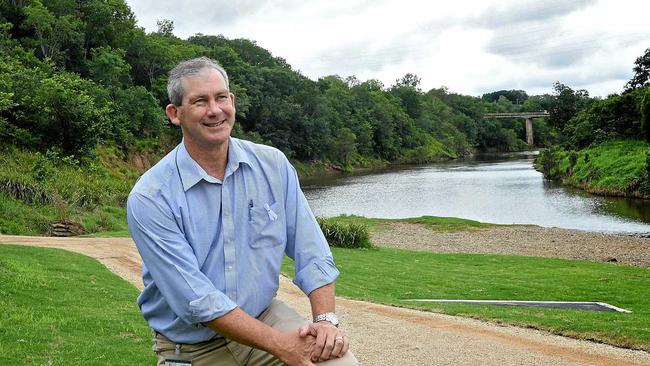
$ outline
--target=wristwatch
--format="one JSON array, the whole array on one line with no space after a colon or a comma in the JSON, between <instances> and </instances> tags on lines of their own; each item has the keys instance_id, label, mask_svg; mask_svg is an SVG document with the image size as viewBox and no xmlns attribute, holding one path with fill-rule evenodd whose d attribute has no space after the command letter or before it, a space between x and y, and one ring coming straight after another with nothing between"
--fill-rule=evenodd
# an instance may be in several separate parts
<instances>
[{"instance_id":1,"label":"wristwatch","mask_svg":"<svg viewBox=\"0 0 650 366\"><path fill-rule=\"evenodd\" d=\"M332 324L337 327L339 326L339 321L335 313L333 312L325 312L327 313L322 313L315 316L313 320L314 323L322 321L326 321L331 323Z\"/></svg>"}]
</instances>

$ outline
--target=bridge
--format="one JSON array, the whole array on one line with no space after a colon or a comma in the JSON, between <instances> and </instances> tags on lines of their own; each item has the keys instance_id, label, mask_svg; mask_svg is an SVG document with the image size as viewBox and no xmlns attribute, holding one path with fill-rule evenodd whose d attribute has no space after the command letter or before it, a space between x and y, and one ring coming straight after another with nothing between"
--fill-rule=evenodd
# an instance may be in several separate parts
<instances>
[{"instance_id":1,"label":"bridge","mask_svg":"<svg viewBox=\"0 0 650 366\"><path fill-rule=\"evenodd\" d=\"M540 111L538 112L531 112L509 113L488 113L484 115L484 119L489 119L493 118L497 119L512 118L524 118L526 123L526 141L529 146L533 146L533 131L532 118L544 117L548 117L551 115L546 111Z\"/></svg>"}]
</instances>

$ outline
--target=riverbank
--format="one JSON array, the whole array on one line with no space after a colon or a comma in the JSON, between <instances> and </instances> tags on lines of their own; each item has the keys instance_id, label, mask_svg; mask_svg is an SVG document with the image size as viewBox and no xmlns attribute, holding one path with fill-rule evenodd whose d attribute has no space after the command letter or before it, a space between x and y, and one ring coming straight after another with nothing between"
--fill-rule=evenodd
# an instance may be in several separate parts
<instances>
[{"instance_id":1,"label":"riverbank","mask_svg":"<svg viewBox=\"0 0 650 366\"><path fill-rule=\"evenodd\" d=\"M603 262L613 262L633 266L650 267L650 238L635 237L557 228L547 228L529 225L495 226L459 231L435 231L425 225L405 222L385 222L371 230L370 236L373 244L384 247L429 251L439 253L469 253L515 255L570 259L579 259Z\"/></svg>"},{"instance_id":2,"label":"riverbank","mask_svg":"<svg viewBox=\"0 0 650 366\"><path fill-rule=\"evenodd\" d=\"M599 195L650 199L650 158L650 144L640 140L612 140L593 147L577 151L569 151L557 146L542 151L536 160L535 165L536 169L544 174L545 178L560 182L566 185L584 190L590 193Z\"/></svg>"}]
</instances>

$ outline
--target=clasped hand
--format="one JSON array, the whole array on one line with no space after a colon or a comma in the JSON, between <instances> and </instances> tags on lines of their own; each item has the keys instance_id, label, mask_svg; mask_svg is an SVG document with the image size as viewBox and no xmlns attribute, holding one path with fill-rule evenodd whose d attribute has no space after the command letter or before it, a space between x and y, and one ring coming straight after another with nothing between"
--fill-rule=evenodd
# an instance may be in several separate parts
<instances>
[{"instance_id":1,"label":"clasped hand","mask_svg":"<svg viewBox=\"0 0 650 366\"><path fill-rule=\"evenodd\" d=\"M299 333L300 337L312 336L316 338L316 342L313 348L311 358L312 362L320 362L335 358L341 357L348 351L349 345L349 340L345 332L328 322L321 322L305 325L299 329Z\"/></svg>"}]
</instances>

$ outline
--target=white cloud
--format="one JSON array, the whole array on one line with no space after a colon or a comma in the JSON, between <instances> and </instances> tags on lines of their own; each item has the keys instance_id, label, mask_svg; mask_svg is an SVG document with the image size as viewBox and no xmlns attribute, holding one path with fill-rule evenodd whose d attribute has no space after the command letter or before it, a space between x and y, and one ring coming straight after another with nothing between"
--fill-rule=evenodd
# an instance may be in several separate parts
<instances>
[{"instance_id":1,"label":"white cloud","mask_svg":"<svg viewBox=\"0 0 650 366\"><path fill-rule=\"evenodd\" d=\"M650 44L650 30L647 19L650 3L631 0L525 0L448 1L328 0L299 1L295 0L242 0L235 2L200 0L185 1L181 7L175 0L127 0L142 25L149 31L156 31L156 19L172 19L176 26L175 34L183 38L199 33L208 34L222 34L230 38L250 38L276 55L284 58L294 67L312 79L331 74L354 75L361 79L378 79L389 85L408 72L420 75L424 90L444 85L454 92L476 95L499 89L524 89L530 94L550 92L553 82L558 80L576 89L585 88L593 95L605 95L622 90L623 85L632 75L633 62Z\"/></svg>"}]
</instances>

